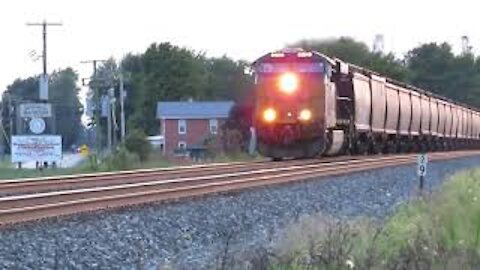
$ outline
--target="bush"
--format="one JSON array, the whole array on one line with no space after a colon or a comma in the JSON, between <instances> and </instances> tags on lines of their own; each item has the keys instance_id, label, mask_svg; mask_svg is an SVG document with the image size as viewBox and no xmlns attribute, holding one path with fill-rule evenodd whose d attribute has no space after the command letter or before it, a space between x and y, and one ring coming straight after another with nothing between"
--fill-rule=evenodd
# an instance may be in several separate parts
<instances>
[{"instance_id":1,"label":"bush","mask_svg":"<svg viewBox=\"0 0 480 270\"><path fill-rule=\"evenodd\" d=\"M223 146L225 153L229 154L233 154L233 155L241 152L246 149L245 141L240 130L236 129L225 129L223 132Z\"/></svg>"},{"instance_id":2,"label":"bush","mask_svg":"<svg viewBox=\"0 0 480 270\"><path fill-rule=\"evenodd\" d=\"M125 142L125 146L127 150L131 152L136 154L142 162L147 161L151 152L151 146L149 142L146 138L146 136L142 131L136 130L131 131L126 138Z\"/></svg>"},{"instance_id":3,"label":"bush","mask_svg":"<svg viewBox=\"0 0 480 270\"><path fill-rule=\"evenodd\" d=\"M138 164L140 159L138 155L129 151L124 147L120 147L119 149L114 152L111 156L106 159L105 163L107 167L108 170L123 170L135 168Z\"/></svg>"}]
</instances>

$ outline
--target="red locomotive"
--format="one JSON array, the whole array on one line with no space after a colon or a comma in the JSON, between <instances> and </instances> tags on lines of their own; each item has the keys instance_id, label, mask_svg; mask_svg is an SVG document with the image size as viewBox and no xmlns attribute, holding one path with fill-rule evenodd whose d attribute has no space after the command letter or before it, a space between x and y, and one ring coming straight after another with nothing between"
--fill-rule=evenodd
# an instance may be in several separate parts
<instances>
[{"instance_id":1,"label":"red locomotive","mask_svg":"<svg viewBox=\"0 0 480 270\"><path fill-rule=\"evenodd\" d=\"M276 160L287 158L306 158L320 155L383 153L444 150L479 146L480 137L480 113L469 107L407 84L390 79L372 71L328 57L317 52L298 49L287 49L264 55L252 64L255 75L255 91L256 97L253 121L258 139L258 149L260 153Z\"/></svg>"}]
</instances>

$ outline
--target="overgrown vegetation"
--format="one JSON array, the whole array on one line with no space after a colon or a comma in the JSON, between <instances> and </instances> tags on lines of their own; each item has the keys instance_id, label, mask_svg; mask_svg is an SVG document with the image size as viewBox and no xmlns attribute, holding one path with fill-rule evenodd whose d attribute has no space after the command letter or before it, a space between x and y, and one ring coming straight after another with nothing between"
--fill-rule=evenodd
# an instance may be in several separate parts
<instances>
[{"instance_id":1,"label":"overgrown vegetation","mask_svg":"<svg viewBox=\"0 0 480 270\"><path fill-rule=\"evenodd\" d=\"M434 195L417 199L398 209L397 213L384 222L372 220L360 219L349 221L341 220L326 216L315 216L301 217L298 221L283 231L268 251L257 252L248 259L236 260L229 258L224 258L227 250L218 255L230 264L220 264L219 269L283 269L287 270L306 269L454 269L480 269L480 169L459 174L443 185L442 189Z\"/></svg>"},{"instance_id":2,"label":"overgrown vegetation","mask_svg":"<svg viewBox=\"0 0 480 270\"><path fill-rule=\"evenodd\" d=\"M94 154L90 155L82 164L74 168L46 168L42 170L28 169L16 169L7 156L0 164L0 179L7 179L28 178L49 176L68 175L87 173L115 171L138 169L142 169L159 168L179 165L177 160L173 161L169 159L157 152L152 151L147 160L141 161L138 155L134 152L129 151L125 146L120 146L113 154L99 162ZM190 159L185 159L180 165L198 164L198 162L205 163L231 162L242 161L261 160L260 156L250 156L245 153L229 154L225 154L213 155L209 158L196 162Z\"/></svg>"},{"instance_id":3,"label":"overgrown vegetation","mask_svg":"<svg viewBox=\"0 0 480 270\"><path fill-rule=\"evenodd\" d=\"M147 139L145 134L142 131L138 130L132 130L128 135L125 140L125 146L126 150L130 151L138 156L139 160L143 162L148 160L150 154L152 149L151 150L151 145Z\"/></svg>"}]
</instances>

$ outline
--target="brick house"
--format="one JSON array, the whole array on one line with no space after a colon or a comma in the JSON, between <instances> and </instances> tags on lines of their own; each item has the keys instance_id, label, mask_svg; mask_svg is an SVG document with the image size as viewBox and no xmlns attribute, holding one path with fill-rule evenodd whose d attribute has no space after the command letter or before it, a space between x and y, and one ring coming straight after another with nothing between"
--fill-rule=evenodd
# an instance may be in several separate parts
<instances>
[{"instance_id":1,"label":"brick house","mask_svg":"<svg viewBox=\"0 0 480 270\"><path fill-rule=\"evenodd\" d=\"M221 125L225 122L228 117L230 111L234 104L232 101L212 102L195 102L189 101L187 102L157 102L157 108L156 117L160 122L160 134L163 136L164 142L162 150L165 155L171 155L177 152L187 150L188 148L201 146L206 138L219 135Z\"/></svg>"}]
</instances>

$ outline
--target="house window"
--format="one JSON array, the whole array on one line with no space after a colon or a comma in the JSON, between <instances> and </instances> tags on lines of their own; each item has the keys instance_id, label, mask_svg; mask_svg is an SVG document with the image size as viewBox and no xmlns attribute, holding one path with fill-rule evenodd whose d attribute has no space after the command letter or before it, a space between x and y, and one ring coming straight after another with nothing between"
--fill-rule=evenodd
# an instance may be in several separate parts
<instances>
[{"instance_id":1,"label":"house window","mask_svg":"<svg viewBox=\"0 0 480 270\"><path fill-rule=\"evenodd\" d=\"M213 134L217 134L218 130L218 120L216 119L210 119L209 121L209 125L210 133Z\"/></svg>"},{"instance_id":2,"label":"house window","mask_svg":"<svg viewBox=\"0 0 480 270\"><path fill-rule=\"evenodd\" d=\"M182 119L181 119L179 120L178 121L178 133L181 134L186 134L187 132L187 124L186 120Z\"/></svg>"},{"instance_id":3,"label":"house window","mask_svg":"<svg viewBox=\"0 0 480 270\"><path fill-rule=\"evenodd\" d=\"M187 146L186 142L182 141L179 141L177 146L179 150L183 152L186 151Z\"/></svg>"}]
</instances>

